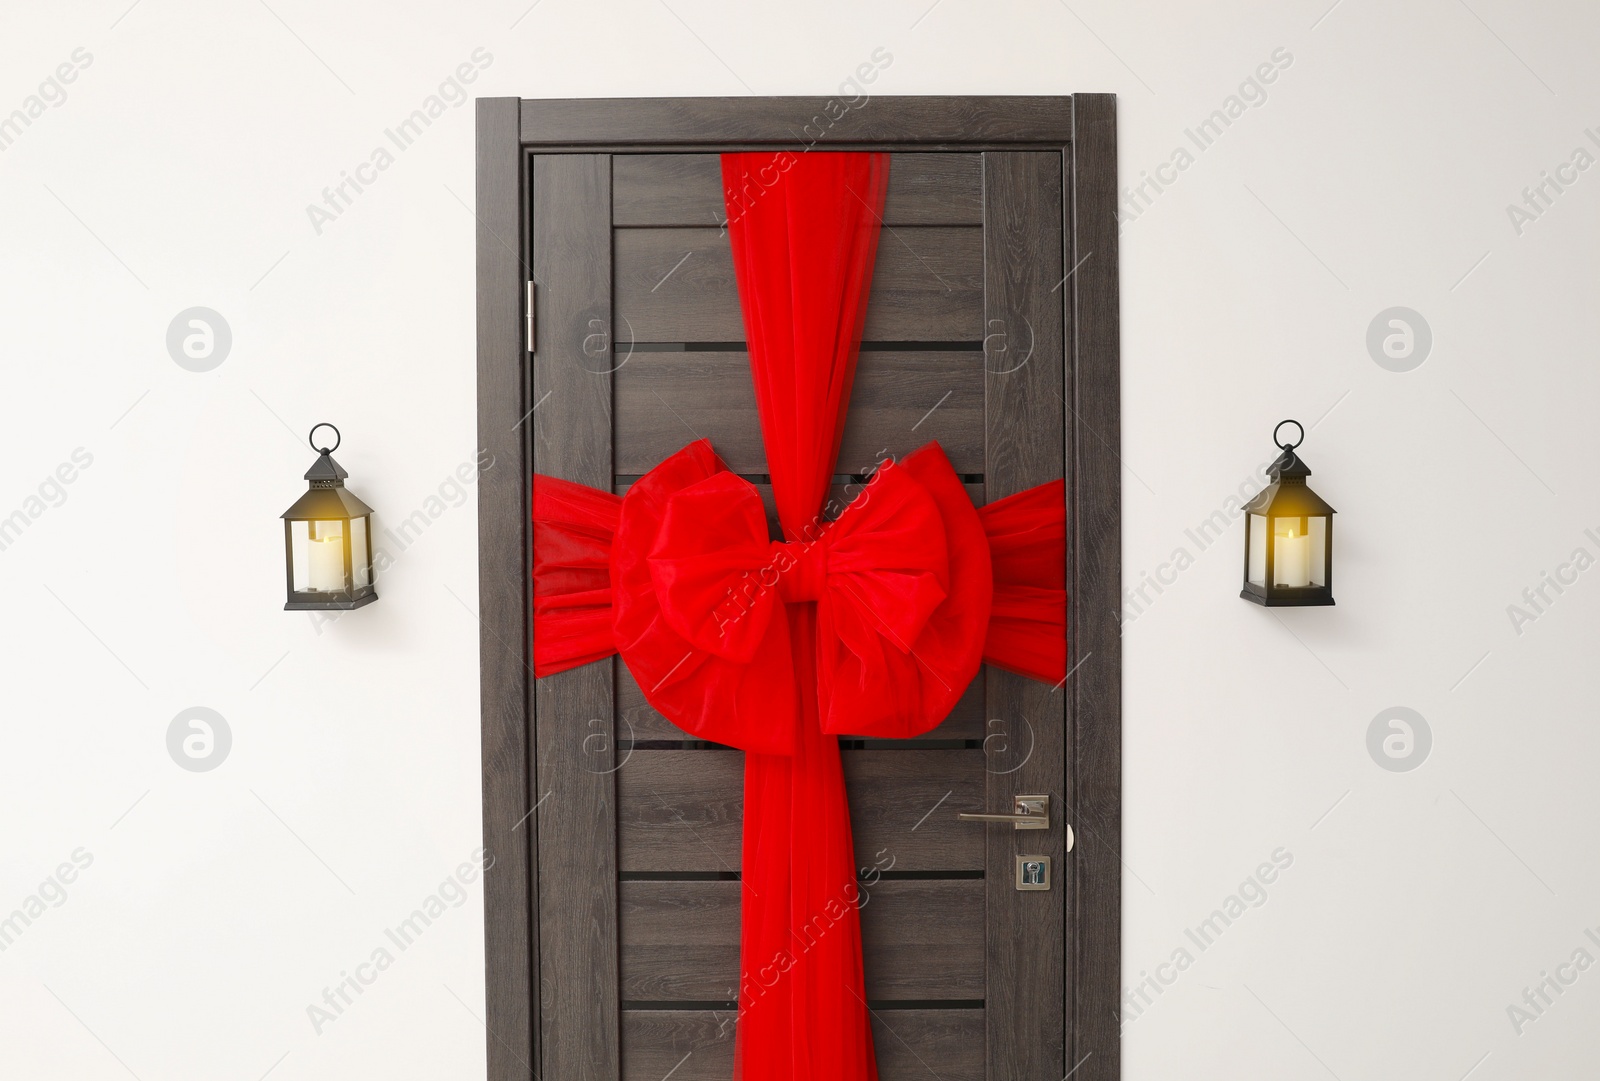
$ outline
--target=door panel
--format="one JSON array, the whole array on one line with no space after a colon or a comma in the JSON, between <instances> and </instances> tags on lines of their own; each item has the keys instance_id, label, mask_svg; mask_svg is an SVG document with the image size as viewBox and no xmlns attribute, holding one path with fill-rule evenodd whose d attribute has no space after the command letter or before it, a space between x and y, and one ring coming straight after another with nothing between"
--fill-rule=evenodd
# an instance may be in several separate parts
<instances>
[{"instance_id":1,"label":"door panel","mask_svg":"<svg viewBox=\"0 0 1600 1081\"><path fill-rule=\"evenodd\" d=\"M694 1002L731 1011L738 982L739 917L743 883L725 880L624 880L620 884L623 995L637 1010L647 1003ZM868 1001L874 1005L891 1000L946 1001L970 1005L984 996L984 893L982 880L974 879L884 881L862 888L871 898L860 908ZM825 917L817 916L818 928L800 930L801 935L825 933Z\"/></svg>"},{"instance_id":2,"label":"door panel","mask_svg":"<svg viewBox=\"0 0 1600 1081\"><path fill-rule=\"evenodd\" d=\"M657 155L617 155L613 160L615 226L719 226L728 217L718 157L706 154L665 154ZM935 154L902 153L895 156L882 217L885 225L981 225L983 219L981 161L978 154L941 153Z\"/></svg>"},{"instance_id":3,"label":"door panel","mask_svg":"<svg viewBox=\"0 0 1600 1081\"><path fill-rule=\"evenodd\" d=\"M984 810L983 753L979 750L885 748L847 752L845 762L857 866L872 868L879 852L893 851L893 871L982 871L984 863L983 833L953 818L955 812ZM634 750L617 772L620 869L624 872L735 872L741 868L743 755L733 750ZM926 809L937 805L944 814L928 815Z\"/></svg>"},{"instance_id":4,"label":"door panel","mask_svg":"<svg viewBox=\"0 0 1600 1081\"><path fill-rule=\"evenodd\" d=\"M872 1021L881 1081L925 1081L932 1076L941 1081L984 1081L984 1039L982 1010L936 1009L878 1009ZM665 1010L649 1013L631 1012L623 1018L624 1081L659 1081L670 1074L673 1081L728 1081L732 1077L733 1035L727 1012Z\"/></svg>"},{"instance_id":5,"label":"door panel","mask_svg":"<svg viewBox=\"0 0 1600 1081\"><path fill-rule=\"evenodd\" d=\"M543 1077L607 1080L729 1077L738 968L742 755L686 735L649 707L625 666L610 660L537 681L534 693L535 882ZM986 668L942 726L918 740L842 740L858 862L870 900L861 908L868 994L883 1076L1059 1081L1064 1068L1064 915L1069 879L1062 842L1066 785L1063 693ZM731 468L756 484L772 511L727 236L718 226L722 196L716 155L556 155L531 157L531 252L538 289L530 439L534 469L618 492L693 438L708 437ZM1064 475L1064 341L1062 153L895 154L863 349L839 466L845 475L938 438L978 505ZM956 820L961 811L1009 811L1015 794L1051 794L1052 829L1024 832ZM1016 855L1049 855L1055 874L1049 891L1019 892L1013 883Z\"/></svg>"},{"instance_id":6,"label":"door panel","mask_svg":"<svg viewBox=\"0 0 1600 1081\"><path fill-rule=\"evenodd\" d=\"M615 235L616 334L623 342L742 342L744 334L728 236L722 228L714 226L618 228ZM975 343L983 339L983 232L980 226L905 226L885 230L880 239L863 339L867 341L921 342L938 340Z\"/></svg>"},{"instance_id":7,"label":"door panel","mask_svg":"<svg viewBox=\"0 0 1600 1081\"><path fill-rule=\"evenodd\" d=\"M695 436L710 439L729 470L761 474L768 472L746 352L629 351L626 341L617 345L620 368L614 373L617 474L643 474ZM928 351L865 350L860 357L839 458L839 469L848 472L864 471L888 452L899 457L934 439L940 442L957 473L975 474L984 472L984 355L976 345L968 349Z\"/></svg>"}]
</instances>

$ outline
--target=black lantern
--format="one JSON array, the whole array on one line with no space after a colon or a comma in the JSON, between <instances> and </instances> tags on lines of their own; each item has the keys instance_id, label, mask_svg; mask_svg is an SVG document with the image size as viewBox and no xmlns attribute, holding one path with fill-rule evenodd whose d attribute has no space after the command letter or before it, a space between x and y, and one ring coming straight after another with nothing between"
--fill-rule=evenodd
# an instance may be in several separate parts
<instances>
[{"instance_id":1,"label":"black lantern","mask_svg":"<svg viewBox=\"0 0 1600 1081\"><path fill-rule=\"evenodd\" d=\"M1285 420L1274 429L1273 441L1283 452L1266 470L1271 483L1245 507L1246 536L1242 598L1266 606L1327 606L1335 603L1331 590L1333 545L1332 534L1334 510L1304 483L1311 471L1294 452L1304 438L1304 429L1297 421ZM1292 423L1301 434L1294 444L1278 442L1278 431Z\"/></svg>"},{"instance_id":2,"label":"black lantern","mask_svg":"<svg viewBox=\"0 0 1600 1081\"><path fill-rule=\"evenodd\" d=\"M350 610L377 600L372 567L370 507L344 488L347 472L330 456L343 440L336 426L321 423L311 430L309 442L320 455L305 475L310 489L282 515L285 528L287 591L286 610ZM333 447L317 447L314 432L323 427L334 429L336 439Z\"/></svg>"}]
</instances>

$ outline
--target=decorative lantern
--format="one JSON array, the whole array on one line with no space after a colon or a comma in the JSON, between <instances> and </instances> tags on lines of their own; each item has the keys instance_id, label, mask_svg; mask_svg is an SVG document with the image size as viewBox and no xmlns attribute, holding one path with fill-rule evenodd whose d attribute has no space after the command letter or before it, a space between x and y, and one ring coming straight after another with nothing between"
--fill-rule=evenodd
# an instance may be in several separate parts
<instances>
[{"instance_id":1,"label":"decorative lantern","mask_svg":"<svg viewBox=\"0 0 1600 1081\"><path fill-rule=\"evenodd\" d=\"M370 508L343 486L348 473L330 456L343 439L332 424L319 424L312 429L308 439L319 457L305 475L310 489L282 515L285 528L287 591L286 610L350 610L377 600L372 567ZM323 426L335 431L334 447L317 447L314 433Z\"/></svg>"},{"instance_id":2,"label":"decorative lantern","mask_svg":"<svg viewBox=\"0 0 1600 1081\"><path fill-rule=\"evenodd\" d=\"M1271 483L1245 507L1246 537L1242 598L1266 606L1327 606L1335 603L1331 590L1333 545L1332 536L1334 510L1304 483L1311 471L1294 452L1304 438L1304 429L1297 421L1285 420L1274 429L1273 441L1283 452L1266 470ZM1278 431L1292 423L1301 435L1292 445L1278 441Z\"/></svg>"}]
</instances>

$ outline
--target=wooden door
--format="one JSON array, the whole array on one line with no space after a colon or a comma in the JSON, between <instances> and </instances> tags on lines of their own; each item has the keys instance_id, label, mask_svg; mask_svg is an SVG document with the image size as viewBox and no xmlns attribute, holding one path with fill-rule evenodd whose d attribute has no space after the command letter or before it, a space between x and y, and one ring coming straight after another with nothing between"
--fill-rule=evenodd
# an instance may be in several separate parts
<instances>
[{"instance_id":1,"label":"wooden door","mask_svg":"<svg viewBox=\"0 0 1600 1081\"><path fill-rule=\"evenodd\" d=\"M643 1081L730 1079L739 967L742 754L686 735L649 706L623 663L614 659L540 680L519 672L528 694L519 762L485 675L486 845L513 848L512 867L488 893L490 1076ZM942 726L915 741L843 740L861 887L866 989L884 1081L934 1076L947 1081L1057 1081L1082 1060L1081 1077L1115 1077L1114 1039L1095 1070L1072 991L1085 983L1069 923L1081 883L1064 843L1068 821L1115 855L1115 821L1086 822L1075 783L1077 677L1054 689L986 668ZM522 220L489 242L523 246L534 290L533 349L516 384L523 453L515 484L537 471L618 492L690 440L708 437L728 466L770 497L727 235L717 147L534 149L517 160ZM1064 148L894 148L874 282L836 485L854 481L886 452L898 457L937 438L978 504L1069 474L1074 326L1072 158ZM1050 796L1048 830L958 821L959 812L1010 812L1018 795ZM485 628L506 607L503 558L484 587ZM520 630L484 647L498 671L510 640L527 647L526 590ZM1048 888L1019 889L1019 859L1048 868ZM495 679L495 696L517 680Z\"/></svg>"}]
</instances>

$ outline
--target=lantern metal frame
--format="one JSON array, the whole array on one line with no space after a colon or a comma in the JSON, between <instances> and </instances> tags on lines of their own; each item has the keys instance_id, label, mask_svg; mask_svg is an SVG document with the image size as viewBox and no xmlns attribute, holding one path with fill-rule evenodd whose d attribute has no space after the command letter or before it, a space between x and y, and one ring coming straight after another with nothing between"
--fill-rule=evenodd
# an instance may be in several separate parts
<instances>
[{"instance_id":1,"label":"lantern metal frame","mask_svg":"<svg viewBox=\"0 0 1600 1081\"><path fill-rule=\"evenodd\" d=\"M319 456L303 477L309 482L308 491L280 516L284 522L287 598L284 608L289 611L354 610L377 600L372 552L372 509L343 486L348 474L330 455L342 442L342 436L335 425L324 423L314 426L307 439ZM345 588L341 590L296 590L295 585L294 529L296 522L305 522L314 536L312 523L342 521L343 569ZM358 519L364 520L362 531L365 548L366 582L357 584L350 523ZM318 447L315 440L316 431L324 427L333 429L336 439L333 447Z\"/></svg>"},{"instance_id":2,"label":"lantern metal frame","mask_svg":"<svg viewBox=\"0 0 1600 1081\"><path fill-rule=\"evenodd\" d=\"M1265 470L1271 482L1243 508L1245 536L1242 598L1265 607L1331 606L1336 603L1333 596L1333 530L1335 509L1308 487L1304 479L1312 473L1295 451L1304 439L1305 431L1298 421L1284 420L1274 428L1273 440L1282 452ZM1300 537L1311 537L1310 519L1323 519L1322 548L1322 581L1305 586L1277 585L1278 538L1275 523L1282 518L1300 519ZM1260 584L1251 580L1252 544L1256 516L1264 520L1264 573ZM1279 441L1279 432L1290 423L1300 430L1299 438L1293 444Z\"/></svg>"}]
</instances>

